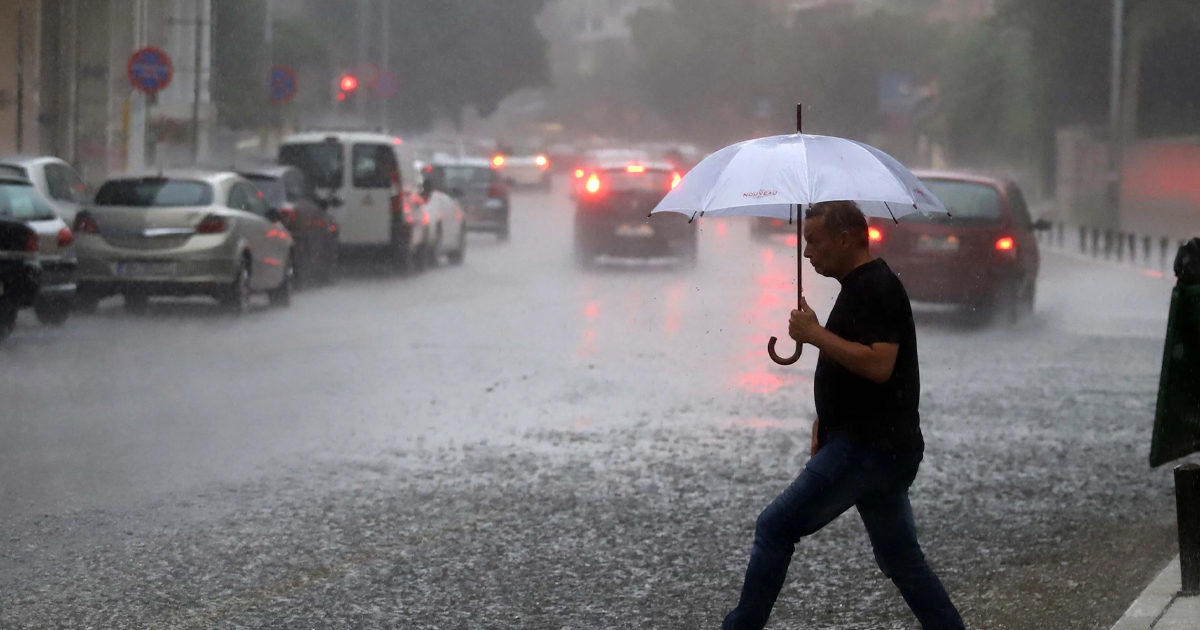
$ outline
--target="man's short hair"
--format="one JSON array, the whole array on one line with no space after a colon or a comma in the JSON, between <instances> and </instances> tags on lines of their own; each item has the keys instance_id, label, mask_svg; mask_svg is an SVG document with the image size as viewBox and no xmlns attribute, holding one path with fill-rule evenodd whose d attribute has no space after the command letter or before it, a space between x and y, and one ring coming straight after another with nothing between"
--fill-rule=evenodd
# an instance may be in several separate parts
<instances>
[{"instance_id":1,"label":"man's short hair","mask_svg":"<svg viewBox=\"0 0 1200 630\"><path fill-rule=\"evenodd\" d=\"M827 231L833 237L845 231L858 239L861 245L866 248L869 244L867 219L856 202L852 201L830 201L813 204L806 212L805 219L824 218Z\"/></svg>"}]
</instances>

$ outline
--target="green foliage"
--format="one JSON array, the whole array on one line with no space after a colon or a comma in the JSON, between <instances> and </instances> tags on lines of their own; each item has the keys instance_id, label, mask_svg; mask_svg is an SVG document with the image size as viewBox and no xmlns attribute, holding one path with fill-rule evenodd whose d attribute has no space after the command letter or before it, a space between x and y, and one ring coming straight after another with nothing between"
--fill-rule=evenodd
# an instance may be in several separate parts
<instances>
[{"instance_id":1,"label":"green foliage","mask_svg":"<svg viewBox=\"0 0 1200 630\"><path fill-rule=\"evenodd\" d=\"M944 115L950 153L958 162L984 163L998 159L1010 163L1019 163L1031 157L1035 128L1029 39L1025 32L987 21L967 29L953 38L948 47L941 75L941 109Z\"/></svg>"},{"instance_id":2,"label":"green foliage","mask_svg":"<svg viewBox=\"0 0 1200 630\"><path fill-rule=\"evenodd\" d=\"M475 107L483 116L492 113L502 99L519 89L547 84L546 44L533 22L547 0L389 0L391 17L390 66L399 79L400 91L390 102L394 121L407 128L427 127L439 115L458 121L465 107ZM336 73L355 70L364 79L377 70L380 9L379 0L368 1L370 15L371 68L358 68L358 9L363 2L310 0L299 17L276 20L273 60L325 80L301 86L300 102L326 108ZM238 129L263 125L279 108L266 107L265 80L267 65L264 37L265 0L214 0L214 94L223 123Z\"/></svg>"},{"instance_id":3,"label":"green foliage","mask_svg":"<svg viewBox=\"0 0 1200 630\"><path fill-rule=\"evenodd\" d=\"M264 0L212 0L212 28L213 70L211 89L221 123L235 129L250 128L265 124L270 113L265 105L266 48L263 42L263 27L265 16Z\"/></svg>"}]
</instances>

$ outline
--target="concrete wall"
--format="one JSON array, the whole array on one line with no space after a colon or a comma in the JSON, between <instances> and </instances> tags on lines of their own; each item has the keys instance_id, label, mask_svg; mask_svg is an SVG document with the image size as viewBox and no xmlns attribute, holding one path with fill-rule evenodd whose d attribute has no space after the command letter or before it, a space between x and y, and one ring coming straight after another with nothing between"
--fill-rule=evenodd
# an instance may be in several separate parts
<instances>
[{"instance_id":1,"label":"concrete wall","mask_svg":"<svg viewBox=\"0 0 1200 630\"><path fill-rule=\"evenodd\" d=\"M37 121L38 107L38 27L40 2L36 0L5 0L0 3L0 154L36 151L38 143ZM18 103L18 59L23 60L21 99ZM22 113L22 120L19 126L17 119L19 109ZM18 127L22 128L21 139L16 138ZM18 26L19 20L22 26L18 38ZM19 40L22 45L18 51Z\"/></svg>"}]
</instances>

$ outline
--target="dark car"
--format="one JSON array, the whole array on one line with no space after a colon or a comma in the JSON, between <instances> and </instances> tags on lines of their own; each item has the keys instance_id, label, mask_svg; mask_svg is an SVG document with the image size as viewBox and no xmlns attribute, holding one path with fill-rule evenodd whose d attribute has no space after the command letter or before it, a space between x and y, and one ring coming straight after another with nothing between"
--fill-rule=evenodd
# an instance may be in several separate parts
<instances>
[{"instance_id":1,"label":"dark car","mask_svg":"<svg viewBox=\"0 0 1200 630\"><path fill-rule=\"evenodd\" d=\"M689 223L688 217L672 212L649 217L650 212L681 179L681 175L666 163L630 163L624 160L617 162L600 162L580 177L579 191L576 195L575 228L575 257L579 266L588 267L594 264L598 255L630 258L675 257L686 266L695 265L698 246L698 234L695 226Z\"/></svg>"},{"instance_id":2,"label":"dark car","mask_svg":"<svg viewBox=\"0 0 1200 630\"><path fill-rule=\"evenodd\" d=\"M33 252L40 270L37 294L33 307L39 321L48 325L61 325L68 319L76 295L77 283L77 260L74 233L56 214L50 200L43 196L29 180L23 177L0 173L0 219L21 222L37 236Z\"/></svg>"},{"instance_id":3,"label":"dark car","mask_svg":"<svg viewBox=\"0 0 1200 630\"><path fill-rule=\"evenodd\" d=\"M466 227L468 231L494 232L501 240L507 240L510 230L510 200L508 187L489 161L482 158L455 158L439 157L422 168L423 185L450 195L458 199L466 215Z\"/></svg>"},{"instance_id":4,"label":"dark car","mask_svg":"<svg viewBox=\"0 0 1200 630\"><path fill-rule=\"evenodd\" d=\"M989 319L998 314L1011 323L1033 311L1040 259L1034 231L1046 227L1043 222L1033 223L1020 188L1010 180L983 176L942 172L918 172L918 178L946 205L950 215L909 215L897 221L870 218L869 229L872 253L885 259L901 279L911 299L918 302L956 304Z\"/></svg>"},{"instance_id":5,"label":"dark car","mask_svg":"<svg viewBox=\"0 0 1200 630\"><path fill-rule=\"evenodd\" d=\"M240 174L255 184L263 194L273 218L283 224L291 234L295 242L295 281L302 286L317 283L330 283L336 276L339 252L338 225L332 216L318 199L313 188L303 173L297 168L289 166L264 166L240 170Z\"/></svg>"},{"instance_id":6,"label":"dark car","mask_svg":"<svg viewBox=\"0 0 1200 630\"><path fill-rule=\"evenodd\" d=\"M21 221L0 217L0 340L6 338L15 327L18 311L34 305L39 292L41 269L37 260L38 236L34 230Z\"/></svg>"}]
</instances>

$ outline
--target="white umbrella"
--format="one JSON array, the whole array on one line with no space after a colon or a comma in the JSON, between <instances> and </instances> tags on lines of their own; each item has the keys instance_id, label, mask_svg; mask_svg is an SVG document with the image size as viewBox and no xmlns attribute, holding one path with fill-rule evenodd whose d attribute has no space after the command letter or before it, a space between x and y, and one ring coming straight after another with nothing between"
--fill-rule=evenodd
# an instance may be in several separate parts
<instances>
[{"instance_id":1,"label":"white umbrella","mask_svg":"<svg viewBox=\"0 0 1200 630\"><path fill-rule=\"evenodd\" d=\"M693 218L712 216L756 216L795 221L798 235L798 302L803 290L799 276L802 262L799 249L803 240L801 209L820 202L848 200L857 202L867 216L896 219L911 213L949 213L941 202L912 173L893 158L876 148L847 139L798 133L793 135L767 137L734 144L707 157L691 170L651 213L678 212ZM780 365L790 365L799 359L802 348L798 346L794 356L786 359L775 354L776 337L772 337L768 345L770 357Z\"/></svg>"}]
</instances>

